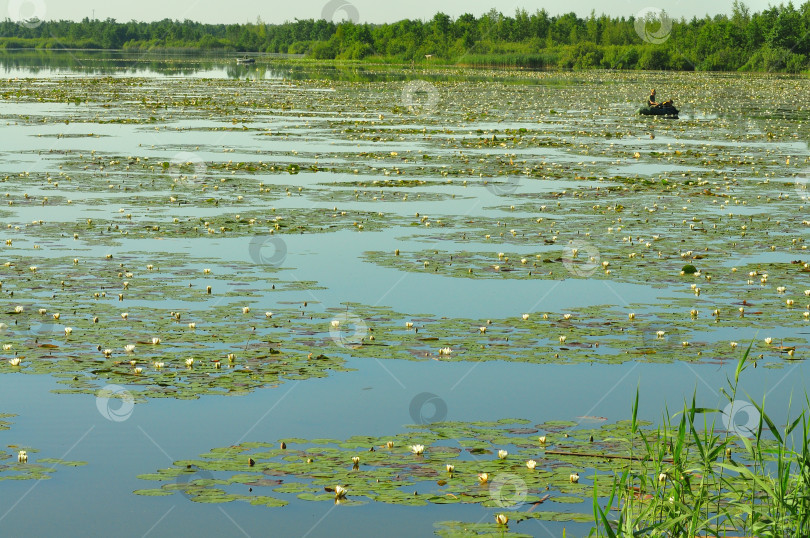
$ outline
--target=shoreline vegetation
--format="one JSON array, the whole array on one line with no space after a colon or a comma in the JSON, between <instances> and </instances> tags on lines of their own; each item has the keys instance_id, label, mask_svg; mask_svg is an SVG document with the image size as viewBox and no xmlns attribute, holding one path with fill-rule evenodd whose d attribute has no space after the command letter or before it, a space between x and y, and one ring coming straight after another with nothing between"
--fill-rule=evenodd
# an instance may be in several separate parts
<instances>
[{"instance_id":1,"label":"shoreline vegetation","mask_svg":"<svg viewBox=\"0 0 810 538\"><path fill-rule=\"evenodd\" d=\"M318 60L372 61L385 63L453 65L464 67L493 67L584 70L591 69L774 72L795 73L810 72L810 2L775 6L754 14L739 0L731 4L731 15L673 20L662 11L647 10L627 18L594 13L583 19L572 13L552 17L544 9L531 14L521 9L510 16L493 9L479 17L467 13L455 19L439 12L431 20L404 20L393 23L373 24L308 19L268 25L260 20L245 24L206 24L190 21L118 22L113 19L72 21L0 21L0 50L31 49L47 50L76 49L233 53L270 53L296 55Z\"/></svg>"}]
</instances>

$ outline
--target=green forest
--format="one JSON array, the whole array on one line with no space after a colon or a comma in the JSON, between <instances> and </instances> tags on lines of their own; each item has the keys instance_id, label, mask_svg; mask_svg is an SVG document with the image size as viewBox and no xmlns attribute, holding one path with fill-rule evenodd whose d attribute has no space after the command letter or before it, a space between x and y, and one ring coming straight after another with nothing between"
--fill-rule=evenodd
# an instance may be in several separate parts
<instances>
[{"instance_id":1,"label":"green forest","mask_svg":"<svg viewBox=\"0 0 810 538\"><path fill-rule=\"evenodd\" d=\"M270 25L259 20L246 24L204 24L192 21L118 22L114 20L50 21L15 21L7 19L0 24L0 49L36 48L41 49L72 48L142 50L196 50L218 52L302 54L312 59L357 60L410 63L431 62L456 65L578 69L615 69L800 72L810 70L810 0L797 8L790 2L753 14L744 3L734 0L729 14L677 20L655 11L642 17L614 17L592 13L586 19L571 13L552 17L544 9L531 14L521 9L512 14L503 14L494 9L480 16L465 14L454 19L440 12L429 20L403 20L382 25L309 19Z\"/></svg>"}]
</instances>

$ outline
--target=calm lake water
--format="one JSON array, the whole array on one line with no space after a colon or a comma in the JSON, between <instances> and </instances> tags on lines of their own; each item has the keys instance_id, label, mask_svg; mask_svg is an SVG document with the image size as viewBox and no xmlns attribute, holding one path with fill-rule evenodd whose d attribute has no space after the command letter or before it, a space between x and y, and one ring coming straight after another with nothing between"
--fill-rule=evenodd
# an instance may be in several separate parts
<instances>
[{"instance_id":1,"label":"calm lake water","mask_svg":"<svg viewBox=\"0 0 810 538\"><path fill-rule=\"evenodd\" d=\"M743 372L737 399L765 403L779 424L803 401L807 384L808 312L808 141L805 80L791 77L653 73L563 73L467 71L424 65L409 69L383 66L339 67L261 56L254 65L237 66L234 59L99 53L0 53L0 224L0 292L0 392L9 429L0 429L0 479L21 472L12 459L27 446L31 465L43 457L87 463L80 466L47 464L51 479L2 480L1 534L167 536L179 534L273 536L433 535L441 522L492 523L497 512L552 511L560 520L524 519L509 530L534 536L587 536L590 526L563 515L592 512L590 501L573 503L554 492L543 505L468 503L415 506L355 499L344 505L300 499L292 489L275 494L290 503L282 507L255 506L247 502L192 502L190 494L150 496L133 492L162 486L142 477L212 450L248 442L278 444L280 440L394 436L437 420L467 422L520 418L538 424L561 420L591 428L629 418L637 388L642 419L657 423L695 397L700 406L722 409L728 403L720 393L749 343L757 365ZM681 106L680 120L638 117L635 111L652 86ZM719 412L707 417L733 430ZM246 483L226 491L248 496ZM582 467L583 487L593 475Z\"/></svg>"}]
</instances>

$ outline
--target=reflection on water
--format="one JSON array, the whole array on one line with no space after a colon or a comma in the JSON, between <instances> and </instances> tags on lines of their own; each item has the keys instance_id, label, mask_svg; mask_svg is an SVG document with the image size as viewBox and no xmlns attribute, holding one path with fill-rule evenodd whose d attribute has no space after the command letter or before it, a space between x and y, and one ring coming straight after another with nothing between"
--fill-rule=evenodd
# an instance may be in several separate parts
<instances>
[{"instance_id":1,"label":"reflection on water","mask_svg":"<svg viewBox=\"0 0 810 538\"><path fill-rule=\"evenodd\" d=\"M244 65L236 63L236 55L217 55L203 56L148 52L138 53L81 50L77 51L0 51L0 75L7 77L93 76L164 77L177 77L251 79L257 80L294 78L289 71L270 64L294 58L299 55L259 54L260 61L255 64Z\"/></svg>"}]
</instances>

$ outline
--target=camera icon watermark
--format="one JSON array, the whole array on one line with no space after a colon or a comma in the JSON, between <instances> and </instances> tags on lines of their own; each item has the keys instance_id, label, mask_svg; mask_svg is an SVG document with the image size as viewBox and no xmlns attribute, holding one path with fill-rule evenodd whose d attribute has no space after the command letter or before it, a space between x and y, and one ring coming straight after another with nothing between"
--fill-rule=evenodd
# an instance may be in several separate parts
<instances>
[{"instance_id":1,"label":"camera icon watermark","mask_svg":"<svg viewBox=\"0 0 810 538\"><path fill-rule=\"evenodd\" d=\"M104 418L113 422L121 422L125 421L132 415L135 405L135 399L129 391L118 385L107 385L99 390L96 395L96 406L99 412Z\"/></svg>"},{"instance_id":2,"label":"camera icon watermark","mask_svg":"<svg viewBox=\"0 0 810 538\"><path fill-rule=\"evenodd\" d=\"M588 241L578 240L574 240L564 247L562 259L564 266L568 272L577 277L588 277L592 275L600 265L600 254L598 248Z\"/></svg>"},{"instance_id":3,"label":"camera icon watermark","mask_svg":"<svg viewBox=\"0 0 810 538\"><path fill-rule=\"evenodd\" d=\"M507 473L500 473L491 482L489 486L489 495L494 504L501 508L509 510L516 510L525 502L528 493L528 489L525 481L515 474Z\"/></svg>"},{"instance_id":4,"label":"camera icon watermark","mask_svg":"<svg viewBox=\"0 0 810 538\"><path fill-rule=\"evenodd\" d=\"M336 345L345 348L357 346L361 344L368 333L368 329L363 319L348 312L331 320L329 329L330 337Z\"/></svg>"},{"instance_id":5,"label":"camera icon watermark","mask_svg":"<svg viewBox=\"0 0 810 538\"><path fill-rule=\"evenodd\" d=\"M435 394L427 392L423 392L414 397L410 402L409 411L411 418L415 424L424 425L433 423L442 422L446 419L448 411L447 404L442 398Z\"/></svg>"},{"instance_id":6,"label":"camera icon watermark","mask_svg":"<svg viewBox=\"0 0 810 538\"><path fill-rule=\"evenodd\" d=\"M742 400L734 400L727 405L722 412L722 419L725 430L735 433L738 437L751 437L755 436L758 430L761 418L759 411L752 403Z\"/></svg>"},{"instance_id":7,"label":"camera icon watermark","mask_svg":"<svg viewBox=\"0 0 810 538\"><path fill-rule=\"evenodd\" d=\"M206 485L195 483L200 480L214 480L212 473L207 470L201 469L195 466L191 466L178 476L175 482L180 492L186 499L193 500L198 497L197 492L202 492Z\"/></svg>"},{"instance_id":8,"label":"camera icon watermark","mask_svg":"<svg viewBox=\"0 0 810 538\"><path fill-rule=\"evenodd\" d=\"M11 20L21 25L31 29L36 28L43 23L47 12L44 0L10 0L8 6L8 15Z\"/></svg>"},{"instance_id":9,"label":"camera icon watermark","mask_svg":"<svg viewBox=\"0 0 810 538\"><path fill-rule=\"evenodd\" d=\"M251 240L249 246L249 254L251 259L257 264L264 266L278 267L282 265L286 259L288 252L286 242L279 237L272 235L256 235Z\"/></svg>"},{"instance_id":10,"label":"camera icon watermark","mask_svg":"<svg viewBox=\"0 0 810 538\"><path fill-rule=\"evenodd\" d=\"M648 7L643 9L636 14L634 24L636 32L643 41L653 44L661 44L668 40L671 34L672 28L672 21L665 11L659 8L653 7Z\"/></svg>"},{"instance_id":11,"label":"camera icon watermark","mask_svg":"<svg viewBox=\"0 0 810 538\"><path fill-rule=\"evenodd\" d=\"M810 190L808 190L808 185L810 185L810 169L803 169L794 179L794 189L799 201L803 203L810 202Z\"/></svg>"},{"instance_id":12,"label":"camera icon watermark","mask_svg":"<svg viewBox=\"0 0 810 538\"><path fill-rule=\"evenodd\" d=\"M401 97L403 106L407 108L410 113L417 115L426 115L432 113L437 107L440 101L439 93L436 87L428 81L422 80L411 80L406 83L402 91Z\"/></svg>"},{"instance_id":13,"label":"camera icon watermark","mask_svg":"<svg viewBox=\"0 0 810 538\"><path fill-rule=\"evenodd\" d=\"M208 168L204 160L198 154L190 152L178 152L167 165L166 172L178 185L189 186L202 185L205 181Z\"/></svg>"},{"instance_id":14,"label":"camera icon watermark","mask_svg":"<svg viewBox=\"0 0 810 538\"><path fill-rule=\"evenodd\" d=\"M321 13L321 19L331 22L335 22L335 17L338 12L342 12L345 16L342 20L348 20L356 24L359 22L359 10L352 4L344 0L332 0L325 4Z\"/></svg>"},{"instance_id":15,"label":"camera icon watermark","mask_svg":"<svg viewBox=\"0 0 810 538\"><path fill-rule=\"evenodd\" d=\"M21 345L25 348L35 348L41 341L51 339L63 330L55 321L52 313L48 313L44 308L39 308L35 305L28 304L14 306L14 313L6 316L0 324L0 336L6 336L22 339Z\"/></svg>"},{"instance_id":16,"label":"camera icon watermark","mask_svg":"<svg viewBox=\"0 0 810 538\"><path fill-rule=\"evenodd\" d=\"M521 179L520 176L515 175L509 175L505 181L499 182L486 181L485 187L488 191L497 196L508 196L514 194L518 189L521 183Z\"/></svg>"}]
</instances>

